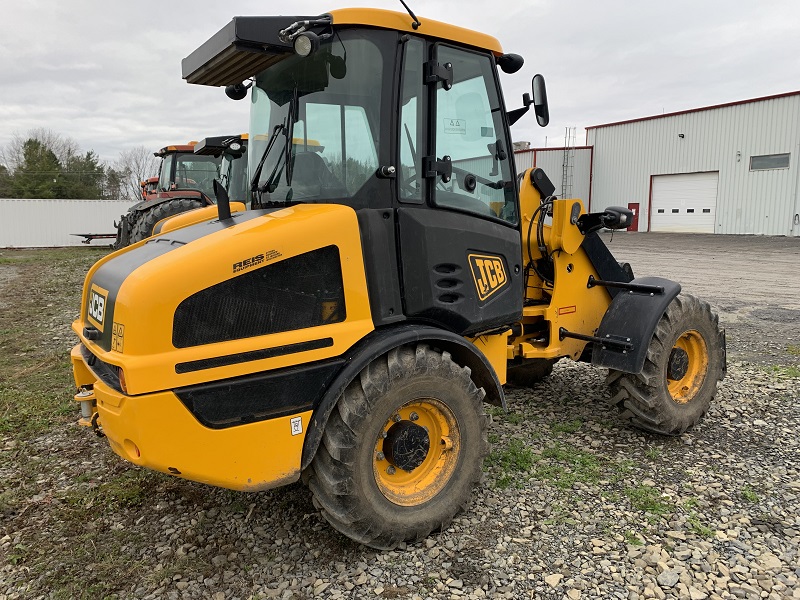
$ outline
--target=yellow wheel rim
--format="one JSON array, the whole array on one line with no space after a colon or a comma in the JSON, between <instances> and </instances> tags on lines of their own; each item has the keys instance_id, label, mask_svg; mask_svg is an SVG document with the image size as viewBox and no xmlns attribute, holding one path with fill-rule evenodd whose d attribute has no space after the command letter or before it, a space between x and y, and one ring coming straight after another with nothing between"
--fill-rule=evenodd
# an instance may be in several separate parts
<instances>
[{"instance_id":1,"label":"yellow wheel rim","mask_svg":"<svg viewBox=\"0 0 800 600\"><path fill-rule=\"evenodd\" d=\"M706 343L698 331L690 330L683 333L676 341L670 355L670 363L667 368L667 383L669 392L672 398L676 403L685 404L693 400L702 386L708 370L708 351ZM673 366L673 363L678 363L678 366Z\"/></svg>"},{"instance_id":2,"label":"yellow wheel rim","mask_svg":"<svg viewBox=\"0 0 800 600\"><path fill-rule=\"evenodd\" d=\"M445 404L433 398L426 398L412 401L402 406L381 428L374 448L373 469L375 480L382 494L393 503L403 506L417 506L433 498L443 489L453 474L459 457L461 446L460 434L455 416ZM410 428L411 423L427 431L428 445L418 445L417 454L420 464L408 470L391 463L392 450L389 446L399 429Z\"/></svg>"}]
</instances>

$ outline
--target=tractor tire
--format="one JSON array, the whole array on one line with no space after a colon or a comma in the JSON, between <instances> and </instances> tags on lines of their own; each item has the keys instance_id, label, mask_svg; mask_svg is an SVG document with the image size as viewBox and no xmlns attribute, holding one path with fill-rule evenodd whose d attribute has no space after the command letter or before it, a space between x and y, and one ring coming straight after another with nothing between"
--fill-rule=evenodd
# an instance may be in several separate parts
<instances>
[{"instance_id":1,"label":"tractor tire","mask_svg":"<svg viewBox=\"0 0 800 600\"><path fill-rule=\"evenodd\" d=\"M131 234L131 243L135 243L152 236L153 230L157 223L166 218L180 214L194 209L203 207L205 205L198 200L187 198L176 198L140 212Z\"/></svg>"},{"instance_id":2,"label":"tractor tire","mask_svg":"<svg viewBox=\"0 0 800 600\"><path fill-rule=\"evenodd\" d=\"M342 394L325 427L322 441L306 476L315 505L334 528L355 541L377 549L392 549L402 542L421 540L434 531L446 527L456 515L468 506L473 486L482 479L482 461L488 453L487 429L488 418L483 411L482 402L485 392L474 385L468 368L458 366L447 352L440 352L422 344L397 348L367 365Z\"/></svg>"},{"instance_id":3,"label":"tractor tire","mask_svg":"<svg viewBox=\"0 0 800 600\"><path fill-rule=\"evenodd\" d=\"M718 317L707 303L687 294L681 294L672 301L658 323L648 348L642 373L634 374L611 370L606 381L610 387L612 404L617 406L623 418L639 429L666 435L679 435L698 423L706 413L716 393L717 382L723 378L725 361L724 334L719 328Z\"/></svg>"},{"instance_id":4,"label":"tractor tire","mask_svg":"<svg viewBox=\"0 0 800 600\"><path fill-rule=\"evenodd\" d=\"M114 223L117 230L117 235L112 247L113 250L117 250L129 246L131 243L131 236L135 228L139 215L137 212L128 212L127 214L121 215L119 223Z\"/></svg>"},{"instance_id":5,"label":"tractor tire","mask_svg":"<svg viewBox=\"0 0 800 600\"><path fill-rule=\"evenodd\" d=\"M556 360L552 359L531 359L519 364L509 363L506 378L508 384L514 387L531 387L548 377L552 372Z\"/></svg>"}]
</instances>

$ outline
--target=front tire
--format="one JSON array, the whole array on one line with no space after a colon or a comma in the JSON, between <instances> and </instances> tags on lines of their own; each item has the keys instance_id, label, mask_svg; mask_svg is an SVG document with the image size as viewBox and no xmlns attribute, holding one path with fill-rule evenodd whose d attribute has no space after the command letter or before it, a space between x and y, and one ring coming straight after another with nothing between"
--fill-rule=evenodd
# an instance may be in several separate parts
<instances>
[{"instance_id":1,"label":"front tire","mask_svg":"<svg viewBox=\"0 0 800 600\"><path fill-rule=\"evenodd\" d=\"M162 220L194 209L203 207L205 205L198 200L187 198L177 198L160 204L141 212L131 234L131 244L147 238L153 235L153 230L158 223Z\"/></svg>"},{"instance_id":2,"label":"front tire","mask_svg":"<svg viewBox=\"0 0 800 600\"><path fill-rule=\"evenodd\" d=\"M478 389L470 377L470 370L455 364L449 355L419 344L397 348L369 364L346 389L326 424L322 442L309 468L308 482L316 506L332 526L355 541L379 549L392 549L402 542L419 540L448 525L455 515L467 507L473 486L481 479L483 458L488 454L487 419L482 409L483 389Z\"/></svg>"},{"instance_id":3,"label":"front tire","mask_svg":"<svg viewBox=\"0 0 800 600\"><path fill-rule=\"evenodd\" d=\"M717 382L723 378L725 358L724 335L719 327L718 318L707 303L687 294L682 294L672 301L658 323L650 343L642 373L633 374L610 370L607 380L611 393L611 403L620 409L622 417L638 428L659 434L678 435L697 424L706 413L716 393Z\"/></svg>"}]
</instances>

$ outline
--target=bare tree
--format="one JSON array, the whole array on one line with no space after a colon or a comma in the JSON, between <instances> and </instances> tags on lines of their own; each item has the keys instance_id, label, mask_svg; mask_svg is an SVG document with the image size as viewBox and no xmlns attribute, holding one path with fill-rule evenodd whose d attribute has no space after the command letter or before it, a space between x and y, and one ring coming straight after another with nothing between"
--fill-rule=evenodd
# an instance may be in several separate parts
<instances>
[{"instance_id":1,"label":"bare tree","mask_svg":"<svg viewBox=\"0 0 800 600\"><path fill-rule=\"evenodd\" d=\"M77 142L71 138L63 136L49 129L40 127L29 130L25 136L18 133L14 133L11 141L7 146L0 148L0 164L5 165L9 172L13 174L23 162L25 143L29 140L36 140L45 148L51 151L62 165L68 165L71 159L81 154L81 149Z\"/></svg>"},{"instance_id":2,"label":"bare tree","mask_svg":"<svg viewBox=\"0 0 800 600\"><path fill-rule=\"evenodd\" d=\"M121 175L120 197L131 202L138 202L141 198L141 190L140 183L144 180L158 174L158 160L146 146L138 146L121 152L119 158L113 168Z\"/></svg>"}]
</instances>

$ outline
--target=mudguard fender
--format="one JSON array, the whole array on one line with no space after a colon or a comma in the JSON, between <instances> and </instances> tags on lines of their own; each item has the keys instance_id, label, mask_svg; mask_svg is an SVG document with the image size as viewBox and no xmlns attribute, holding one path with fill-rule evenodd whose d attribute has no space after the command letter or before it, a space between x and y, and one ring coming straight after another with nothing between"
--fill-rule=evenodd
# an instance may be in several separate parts
<instances>
[{"instance_id":1,"label":"mudguard fender","mask_svg":"<svg viewBox=\"0 0 800 600\"><path fill-rule=\"evenodd\" d=\"M424 325L402 324L373 331L349 350L345 355L346 364L328 385L311 418L305 438L302 456L301 469L308 468L320 444L327 421L339 398L346 388L369 363L393 349L407 344L424 343L450 353L456 364L470 368L472 378L476 386L485 390L486 394L484 401L506 408L503 388L492 365L474 344L462 337L448 331Z\"/></svg>"},{"instance_id":2,"label":"mudguard fender","mask_svg":"<svg viewBox=\"0 0 800 600\"><path fill-rule=\"evenodd\" d=\"M632 349L624 350L617 346L594 342L592 353L592 364L602 367L630 373L640 373L644 365L648 348L658 322L674 298L680 293L681 287L677 282L657 277L644 277L634 279L629 283L663 287L663 293L645 293L634 291L621 291L614 297L599 326L596 336L622 342L628 342L633 345Z\"/></svg>"},{"instance_id":3,"label":"mudguard fender","mask_svg":"<svg viewBox=\"0 0 800 600\"><path fill-rule=\"evenodd\" d=\"M182 195L178 194L171 196L160 197L155 199L142 201L130 207L129 212L140 212L146 210L163 203L178 199L186 198L200 201L206 206L212 205L213 203L206 195L199 192L195 194L190 194Z\"/></svg>"}]
</instances>

